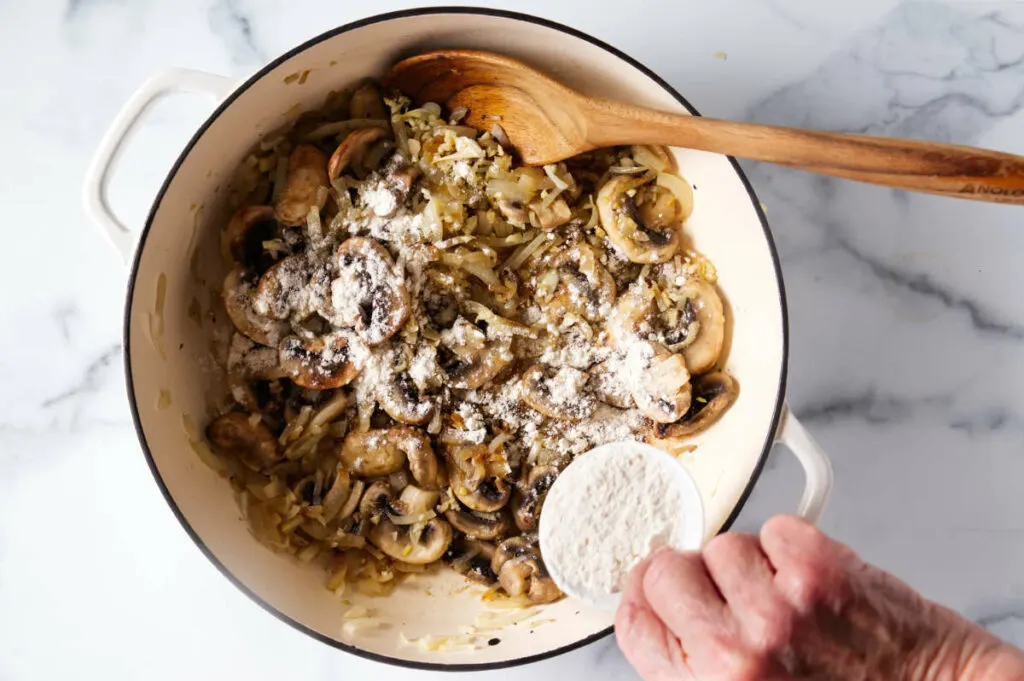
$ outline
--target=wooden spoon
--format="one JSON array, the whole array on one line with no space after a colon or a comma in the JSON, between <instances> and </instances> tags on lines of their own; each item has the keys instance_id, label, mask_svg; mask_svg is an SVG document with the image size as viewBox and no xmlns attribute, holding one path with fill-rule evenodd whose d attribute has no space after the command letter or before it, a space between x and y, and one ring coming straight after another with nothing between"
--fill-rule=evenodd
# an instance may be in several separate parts
<instances>
[{"instance_id":1,"label":"wooden spoon","mask_svg":"<svg viewBox=\"0 0 1024 681\"><path fill-rule=\"evenodd\" d=\"M464 106L469 112L462 122L484 132L499 124L523 162L531 166L553 163L595 148L632 144L659 144L697 149L783 165L822 174L909 190L993 202L1024 204L1024 157L971 147L910 140L832 133L736 122L664 112L581 94L516 60L496 54L470 50L440 50L399 61L385 77L384 86L400 90L418 103L436 102L452 110Z\"/></svg>"}]
</instances>

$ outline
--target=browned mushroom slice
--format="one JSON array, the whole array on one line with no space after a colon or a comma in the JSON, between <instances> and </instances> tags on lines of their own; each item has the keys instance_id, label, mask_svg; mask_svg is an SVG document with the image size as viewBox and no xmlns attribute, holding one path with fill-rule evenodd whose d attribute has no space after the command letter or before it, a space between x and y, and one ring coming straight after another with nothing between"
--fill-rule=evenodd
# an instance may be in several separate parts
<instances>
[{"instance_id":1,"label":"browned mushroom slice","mask_svg":"<svg viewBox=\"0 0 1024 681\"><path fill-rule=\"evenodd\" d=\"M273 208L278 221L285 225L294 226L305 225L311 208L320 206L321 189L331 186L327 171L327 158L316 146L309 144L298 144L291 152L284 186Z\"/></svg>"},{"instance_id":2,"label":"browned mushroom slice","mask_svg":"<svg viewBox=\"0 0 1024 681\"><path fill-rule=\"evenodd\" d=\"M397 561L417 565L428 564L440 559L445 553L451 541L453 534L451 526L441 519L435 518L426 522L419 531L418 537L414 539L410 527L395 525L392 521L385 519L371 527L368 538L378 548L387 555Z\"/></svg>"},{"instance_id":3,"label":"browned mushroom slice","mask_svg":"<svg viewBox=\"0 0 1024 681\"><path fill-rule=\"evenodd\" d=\"M558 282L553 292L551 306L555 316L561 316L568 312L572 312L592 322L600 321L608 317L616 298L616 287L613 279L609 273L601 264L594 249L587 244L581 243L560 253L552 262L552 270L557 271Z\"/></svg>"},{"instance_id":4,"label":"browned mushroom slice","mask_svg":"<svg viewBox=\"0 0 1024 681\"><path fill-rule=\"evenodd\" d=\"M563 596L548 573L535 546L523 537L512 537L499 544L493 557L491 567L503 589L511 596L525 595L531 602L539 604L554 602Z\"/></svg>"},{"instance_id":5,"label":"browned mushroom slice","mask_svg":"<svg viewBox=\"0 0 1024 681\"><path fill-rule=\"evenodd\" d=\"M359 374L359 369L351 359L347 339L343 336L335 334L309 340L304 340L296 336L289 336L282 341L279 347L279 363L281 368L292 381L302 387L314 390L324 390L341 387L352 381Z\"/></svg>"},{"instance_id":6,"label":"browned mushroom slice","mask_svg":"<svg viewBox=\"0 0 1024 681\"><path fill-rule=\"evenodd\" d=\"M650 443L670 451L676 450L686 440L704 431L720 419L738 398L739 386L735 379L725 372L713 372L694 378L692 387L694 396L690 408L682 418L672 423L656 423L646 440Z\"/></svg>"},{"instance_id":7,"label":"browned mushroom slice","mask_svg":"<svg viewBox=\"0 0 1024 681\"><path fill-rule=\"evenodd\" d=\"M622 362L621 358L614 357L597 364L588 371L589 377L587 388L598 400L619 409L631 409L635 404L628 385L623 378L621 366Z\"/></svg>"},{"instance_id":8,"label":"browned mushroom slice","mask_svg":"<svg viewBox=\"0 0 1024 681\"><path fill-rule=\"evenodd\" d=\"M422 396L419 389L407 373L395 375L378 393L378 401L386 413L398 422L413 425L422 425L428 422L434 414L436 404L430 399Z\"/></svg>"},{"instance_id":9,"label":"browned mushroom slice","mask_svg":"<svg viewBox=\"0 0 1024 681\"><path fill-rule=\"evenodd\" d=\"M362 160L370 145L384 137L388 133L382 128L374 126L356 130L346 136L333 153L327 165L329 180L334 181L350 166Z\"/></svg>"},{"instance_id":10,"label":"browned mushroom slice","mask_svg":"<svg viewBox=\"0 0 1024 681\"><path fill-rule=\"evenodd\" d=\"M485 332L461 316L451 328L442 333L441 344L438 348L438 363L444 373L447 384L454 388L472 390L479 388L494 378L514 360L511 348L511 342L507 339L489 340Z\"/></svg>"},{"instance_id":11,"label":"browned mushroom slice","mask_svg":"<svg viewBox=\"0 0 1024 681\"><path fill-rule=\"evenodd\" d=\"M672 423L686 414L691 405L691 394L690 375L683 358L680 354L669 353L662 345L646 342L638 342L632 346L627 354L627 366L635 367L638 372L632 391L632 395L637 407L645 416L659 423Z\"/></svg>"},{"instance_id":12,"label":"browned mushroom slice","mask_svg":"<svg viewBox=\"0 0 1024 681\"><path fill-rule=\"evenodd\" d=\"M486 445L452 447L447 453L449 483L453 493L460 502L473 511L488 513L497 512L507 504L511 494L510 486L500 477L489 475L483 462L490 454Z\"/></svg>"},{"instance_id":13,"label":"browned mushroom slice","mask_svg":"<svg viewBox=\"0 0 1024 681\"><path fill-rule=\"evenodd\" d=\"M438 331L451 328L459 318L461 303L470 297L470 286L463 271L446 267L442 265L435 265L425 270L419 298L423 313L430 324Z\"/></svg>"},{"instance_id":14,"label":"browned mushroom slice","mask_svg":"<svg viewBox=\"0 0 1024 681\"><path fill-rule=\"evenodd\" d=\"M308 286L311 276L310 268L305 258L299 255L290 255L282 259L271 267L260 277L253 300L253 308L260 315L277 320L287 320L292 317L299 322L313 313Z\"/></svg>"},{"instance_id":15,"label":"browned mushroom slice","mask_svg":"<svg viewBox=\"0 0 1024 681\"><path fill-rule=\"evenodd\" d=\"M651 177L634 177L622 175L611 178L601 187L596 201L602 226L613 244L633 262L642 263L655 263L664 262L672 258L680 248L682 224L686 216L686 210L671 191L654 183Z\"/></svg>"},{"instance_id":16,"label":"browned mushroom slice","mask_svg":"<svg viewBox=\"0 0 1024 681\"><path fill-rule=\"evenodd\" d=\"M529 214L526 206L523 201L517 199L505 198L497 200L496 204L500 212L512 223L521 226L529 223Z\"/></svg>"},{"instance_id":17,"label":"browned mushroom slice","mask_svg":"<svg viewBox=\"0 0 1024 681\"><path fill-rule=\"evenodd\" d=\"M362 339L369 345L377 345L387 340L402 328L410 314L410 302L402 276L396 270L394 262L385 248L372 239L361 237L351 237L341 244L337 254L338 276L331 285L333 307L340 322L355 329Z\"/></svg>"},{"instance_id":18,"label":"browned mushroom slice","mask_svg":"<svg viewBox=\"0 0 1024 681\"><path fill-rule=\"evenodd\" d=\"M656 307L651 296L645 294L644 290L633 288L626 293L619 297L611 314L606 321L606 327L610 343L624 352L636 339L646 335L650 328L649 320L654 315Z\"/></svg>"},{"instance_id":19,"label":"browned mushroom slice","mask_svg":"<svg viewBox=\"0 0 1024 681\"><path fill-rule=\"evenodd\" d=\"M254 308L255 287L249 272L239 265L231 270L225 278L222 289L222 297L228 315L236 329L241 333L252 340L263 345L275 345L286 331L287 325L259 314Z\"/></svg>"},{"instance_id":20,"label":"browned mushroom slice","mask_svg":"<svg viewBox=\"0 0 1024 681\"><path fill-rule=\"evenodd\" d=\"M594 397L586 391L588 376L585 372L569 367L562 367L557 370L541 365L533 365L522 375L522 400L531 407L548 417L570 420L579 420L590 416L596 407Z\"/></svg>"},{"instance_id":21,"label":"browned mushroom slice","mask_svg":"<svg viewBox=\"0 0 1024 681\"><path fill-rule=\"evenodd\" d=\"M438 464L428 436L417 429L404 426L396 426L388 428L349 433L343 442L339 455L341 462L353 473L368 477L375 477L394 473L402 469L408 460L417 481L422 487L436 489Z\"/></svg>"},{"instance_id":22,"label":"browned mushroom slice","mask_svg":"<svg viewBox=\"0 0 1024 681\"><path fill-rule=\"evenodd\" d=\"M682 292L687 296L687 302L695 311L697 330L695 339L687 344L682 352L690 372L696 375L710 371L718 362L724 345L725 331L725 315L722 300L712 284L703 280L692 280L685 285Z\"/></svg>"},{"instance_id":23,"label":"browned mushroom slice","mask_svg":"<svg viewBox=\"0 0 1024 681\"><path fill-rule=\"evenodd\" d=\"M490 586L497 582L497 577L491 569L491 564L496 548L491 542L465 538L459 538L453 542L449 549L448 556L453 569L463 575L471 581Z\"/></svg>"},{"instance_id":24,"label":"browned mushroom slice","mask_svg":"<svg viewBox=\"0 0 1024 681\"><path fill-rule=\"evenodd\" d=\"M448 523L437 518L419 520L429 509L411 507L407 502L394 498L390 485L385 481L377 481L367 490L360 504L360 513L370 521L368 540L392 559L411 564L427 564L440 559L446 552L453 536L452 528Z\"/></svg>"},{"instance_id":25,"label":"browned mushroom slice","mask_svg":"<svg viewBox=\"0 0 1024 681\"><path fill-rule=\"evenodd\" d=\"M538 527L540 515L545 497L557 477L558 471L552 466L541 465L532 467L521 487L517 489L512 498L511 509L516 526L523 532L535 532Z\"/></svg>"},{"instance_id":26,"label":"browned mushroom slice","mask_svg":"<svg viewBox=\"0 0 1024 681\"><path fill-rule=\"evenodd\" d=\"M374 82L368 82L362 84L353 92L349 107L350 118L357 119L386 119L387 115L380 89Z\"/></svg>"},{"instance_id":27,"label":"browned mushroom slice","mask_svg":"<svg viewBox=\"0 0 1024 681\"><path fill-rule=\"evenodd\" d=\"M253 414L260 410L262 405L253 383L277 380L286 376L279 365L278 350L255 343L242 334L237 332L233 335L228 357L228 383L232 396L237 403Z\"/></svg>"},{"instance_id":28,"label":"browned mushroom slice","mask_svg":"<svg viewBox=\"0 0 1024 681\"><path fill-rule=\"evenodd\" d=\"M261 266L264 256L263 242L276 238L279 229L279 225L275 217L273 207L264 205L257 206L244 206L234 213L221 235L222 256L226 262L244 265L262 271L267 268Z\"/></svg>"},{"instance_id":29,"label":"browned mushroom slice","mask_svg":"<svg viewBox=\"0 0 1024 681\"><path fill-rule=\"evenodd\" d=\"M512 526L508 517L504 512L488 513L480 513L461 507L454 509L450 509L445 512L445 519L457 530L473 539L486 540L493 540L505 535Z\"/></svg>"},{"instance_id":30,"label":"browned mushroom slice","mask_svg":"<svg viewBox=\"0 0 1024 681\"><path fill-rule=\"evenodd\" d=\"M529 204L529 207L533 212L541 229L550 230L565 224L571 220L572 216L572 212L569 206L563 198L559 197L545 205L544 199L536 199Z\"/></svg>"},{"instance_id":31,"label":"browned mushroom slice","mask_svg":"<svg viewBox=\"0 0 1024 681\"><path fill-rule=\"evenodd\" d=\"M222 453L235 456L251 467L258 470L276 463L280 459L277 439L267 425L260 420L239 412L231 412L215 419L207 426L206 437L216 449Z\"/></svg>"}]
</instances>

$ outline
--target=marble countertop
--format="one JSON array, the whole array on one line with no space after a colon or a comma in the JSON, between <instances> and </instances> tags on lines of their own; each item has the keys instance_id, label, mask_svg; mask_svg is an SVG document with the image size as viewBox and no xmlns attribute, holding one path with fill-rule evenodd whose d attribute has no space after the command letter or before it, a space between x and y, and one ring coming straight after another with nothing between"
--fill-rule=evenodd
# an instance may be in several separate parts
<instances>
[{"instance_id":1,"label":"marble countertop","mask_svg":"<svg viewBox=\"0 0 1024 681\"><path fill-rule=\"evenodd\" d=\"M228 583L193 546L165 505L139 452L124 394L120 346L125 271L79 208L79 188L88 158L120 105L151 72L176 64L244 77L281 52L318 33L371 12L369 4L312 0L47 0L0 3L0 61L5 68L0 127L6 150L0 168L0 206L9 255L0 271L0 589L0 679L263 679L337 679L384 672L390 678L427 678L440 674L380 669L307 638L267 615ZM837 490L822 526L865 556L1007 639L1024 646L1024 383L1024 224L1022 209L901 193L745 163L764 205L783 260L792 332L788 399L834 460ZM665 77L705 114L767 123L927 138L993 147L1024 154L1024 4L785 0L590 3L526 0L493 3L573 25L628 52ZM160 104L134 143L114 186L114 206L138 225L172 160L208 111L206 102L181 97ZM481 677L623 679L632 674L610 638L581 650L531 667ZM776 451L739 524L753 530L771 514L794 508L801 484L799 468L784 451ZM413 3L377 0L372 12L408 7Z\"/></svg>"}]
</instances>

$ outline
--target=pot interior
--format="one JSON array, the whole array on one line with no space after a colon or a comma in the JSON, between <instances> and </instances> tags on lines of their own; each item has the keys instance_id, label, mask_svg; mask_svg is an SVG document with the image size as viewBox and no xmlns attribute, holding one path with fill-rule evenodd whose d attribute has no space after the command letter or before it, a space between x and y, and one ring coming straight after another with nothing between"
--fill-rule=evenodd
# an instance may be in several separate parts
<instances>
[{"instance_id":1,"label":"pot interior","mask_svg":"<svg viewBox=\"0 0 1024 681\"><path fill-rule=\"evenodd\" d=\"M294 624L332 644L396 661L420 665L500 664L553 653L607 632L613 617L567 600L541 608L527 620L480 633L484 643L479 649L450 652L429 651L402 643L402 637L455 634L491 608L480 600L482 587L468 587L462 578L448 571L414 577L386 598L372 598L349 591L343 598L353 605L364 605L386 625L370 632L344 633L342 616L349 605L325 590L326 573L264 549L250 536L226 480L202 462L191 443L200 439L211 409L224 397L224 375L210 351L217 331L227 325L218 296L225 269L219 258L219 230L226 221L226 202L234 169L261 137L290 122L301 111L320 107L329 91L342 89L367 76L379 76L397 59L430 47L482 48L521 58L584 92L668 110L685 110L675 96L643 71L593 41L546 23L492 13L448 11L391 17L331 32L273 63L221 105L179 160L155 205L137 257L128 303L127 336L131 396L143 445L169 502L199 545L241 588ZM770 442L780 404L785 351L782 291L771 246L752 193L727 157L692 151L676 151L680 170L694 188L695 210L686 227L695 247L713 260L732 323L727 369L739 380L741 396L717 426L695 440L696 449L682 459L699 484L706 510L706 537L715 534L740 502Z\"/></svg>"}]
</instances>

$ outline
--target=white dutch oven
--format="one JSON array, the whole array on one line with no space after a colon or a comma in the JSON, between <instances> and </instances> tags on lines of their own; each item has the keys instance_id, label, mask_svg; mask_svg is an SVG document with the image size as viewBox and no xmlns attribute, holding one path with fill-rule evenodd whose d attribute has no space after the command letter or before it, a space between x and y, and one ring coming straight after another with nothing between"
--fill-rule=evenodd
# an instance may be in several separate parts
<instances>
[{"instance_id":1,"label":"white dutch oven","mask_svg":"<svg viewBox=\"0 0 1024 681\"><path fill-rule=\"evenodd\" d=\"M619 51L573 29L528 16L491 10L440 8L386 14L334 29L277 58L240 86L222 76L174 69L153 77L129 100L104 138L86 178L85 207L131 267L123 334L128 394L140 442L159 487L188 534L227 578L277 618L329 645L370 658L414 667L446 669L491 668L526 663L570 650L609 634L613 617L566 600L546 607L540 618L490 634L501 643L463 652L431 652L400 644L400 638L455 633L486 608L460 577L449 573L416 578L385 599L350 595L353 604L364 604L392 625L374 633L346 635L340 618L346 607L324 589L325 574L264 549L249 535L225 480L201 462L189 444L205 424L210 406L223 392L223 378L210 358L211 318L224 272L219 256L218 232L225 219L225 199L234 168L262 136L290 121L301 111L320 107L326 95L369 75L379 75L400 58L428 48L457 47L490 50L520 58L581 91L667 110L697 112L663 80ZM706 538L728 527L739 512L775 442L784 442L805 468L807 484L797 512L815 521L829 495L832 479L829 461L787 410L784 401L787 361L787 316L779 263L760 204L737 164L728 157L678 149L678 164L695 190L695 210L686 227L696 246L715 263L732 322L727 368L739 381L741 395L723 419L695 442L697 448L683 460L699 485L706 510ZM112 214L105 197L108 180L127 136L151 102L165 94L183 91L207 93L221 102L179 156L156 198L135 249L135 235Z\"/></svg>"}]
</instances>

